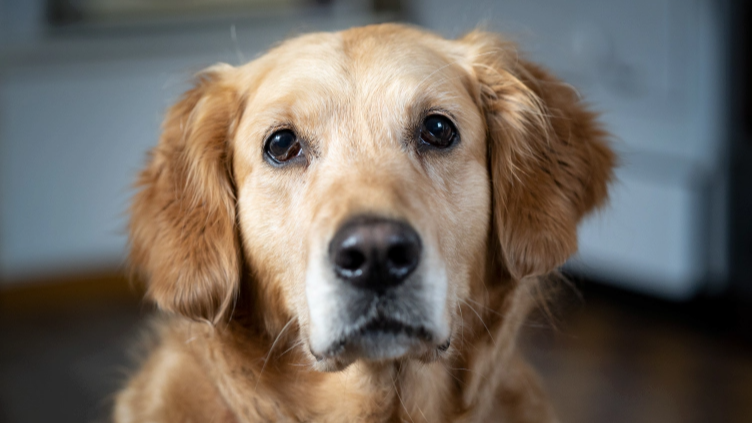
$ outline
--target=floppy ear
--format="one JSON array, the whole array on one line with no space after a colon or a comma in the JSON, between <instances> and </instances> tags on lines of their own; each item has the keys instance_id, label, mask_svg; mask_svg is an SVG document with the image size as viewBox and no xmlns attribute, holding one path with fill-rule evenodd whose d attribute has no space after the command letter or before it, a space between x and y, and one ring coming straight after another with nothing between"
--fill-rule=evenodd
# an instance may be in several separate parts
<instances>
[{"instance_id":1,"label":"floppy ear","mask_svg":"<svg viewBox=\"0 0 752 423\"><path fill-rule=\"evenodd\" d=\"M563 264L577 249L577 224L584 215L605 201L615 159L606 142L608 135L599 125L594 114L583 105L575 91L539 67L521 59L515 47L492 34L476 31L459 40L468 46L471 69L478 81L478 100L485 114L493 199L493 217L501 246L503 259L510 274L517 279L546 274Z\"/></svg>"},{"instance_id":2,"label":"floppy ear","mask_svg":"<svg viewBox=\"0 0 752 423\"><path fill-rule=\"evenodd\" d=\"M133 199L130 224L131 261L135 268L143 273L147 282L147 297L156 302L161 309L181 314L193 319L217 322L229 308L238 289L240 268L239 245L235 227L236 209L231 164L230 140L241 111L240 101L227 76L234 69L228 65L217 65L201 73L194 86L168 112L158 146L152 151L146 168L140 175L137 185L140 189Z\"/></svg>"}]
</instances>

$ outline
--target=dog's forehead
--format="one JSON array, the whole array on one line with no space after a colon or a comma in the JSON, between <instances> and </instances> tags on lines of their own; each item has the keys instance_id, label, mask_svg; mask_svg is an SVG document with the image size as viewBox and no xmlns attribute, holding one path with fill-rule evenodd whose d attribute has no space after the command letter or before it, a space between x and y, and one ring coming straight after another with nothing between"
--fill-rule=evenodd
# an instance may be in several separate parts
<instances>
[{"instance_id":1,"label":"dog's forehead","mask_svg":"<svg viewBox=\"0 0 752 423\"><path fill-rule=\"evenodd\" d=\"M311 34L285 42L249 66L249 73L256 75L255 91L249 95L257 111L261 110L268 115L284 115L286 119L295 121L316 120L320 122L333 115L340 117L361 113L403 116L408 109L437 107L451 109L458 95L470 98L468 92L469 74L461 64L459 48L454 43L420 31L403 28L371 29L367 27L335 33ZM315 117L305 115L314 113Z\"/></svg>"},{"instance_id":2,"label":"dog's forehead","mask_svg":"<svg viewBox=\"0 0 752 423\"><path fill-rule=\"evenodd\" d=\"M361 76L363 84L374 81L398 83L404 81L413 87L424 89L428 86L447 81L447 77L456 78L464 74L461 68L462 51L457 44L426 32L404 27L386 26L357 28L340 33L343 54L347 59L352 70L357 76ZM424 82L417 84L415 78Z\"/></svg>"}]
</instances>

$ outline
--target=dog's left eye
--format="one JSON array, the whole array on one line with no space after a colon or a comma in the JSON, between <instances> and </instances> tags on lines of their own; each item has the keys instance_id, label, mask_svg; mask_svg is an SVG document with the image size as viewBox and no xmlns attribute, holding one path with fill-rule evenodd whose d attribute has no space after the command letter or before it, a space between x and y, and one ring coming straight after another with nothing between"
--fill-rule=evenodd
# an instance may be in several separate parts
<instances>
[{"instance_id":1,"label":"dog's left eye","mask_svg":"<svg viewBox=\"0 0 752 423\"><path fill-rule=\"evenodd\" d=\"M299 140L294 132L288 129L284 129L275 132L266 140L264 149L265 153L269 159L278 164L290 161L301 154L302 148Z\"/></svg>"},{"instance_id":2,"label":"dog's left eye","mask_svg":"<svg viewBox=\"0 0 752 423\"><path fill-rule=\"evenodd\" d=\"M430 115L423 120L420 134L420 138L422 142L438 148L447 148L453 144L457 137L457 130L449 119L441 115Z\"/></svg>"}]
</instances>

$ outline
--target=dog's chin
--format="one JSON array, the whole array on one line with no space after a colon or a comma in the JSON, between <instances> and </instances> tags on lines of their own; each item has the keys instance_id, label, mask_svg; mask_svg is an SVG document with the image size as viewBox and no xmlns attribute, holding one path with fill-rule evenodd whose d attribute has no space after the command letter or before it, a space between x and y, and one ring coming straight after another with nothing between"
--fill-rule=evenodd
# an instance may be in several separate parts
<instances>
[{"instance_id":1,"label":"dog's chin","mask_svg":"<svg viewBox=\"0 0 752 423\"><path fill-rule=\"evenodd\" d=\"M427 362L437 359L449 346L449 338L437 342L437 337L424 326L416 326L404 324L394 320L383 319L373 321L361 327L351 329L333 343L322 353L311 351L316 359L315 368L321 371L339 371L344 369L354 362L360 360L374 363L385 362L405 358L412 358Z\"/></svg>"}]
</instances>

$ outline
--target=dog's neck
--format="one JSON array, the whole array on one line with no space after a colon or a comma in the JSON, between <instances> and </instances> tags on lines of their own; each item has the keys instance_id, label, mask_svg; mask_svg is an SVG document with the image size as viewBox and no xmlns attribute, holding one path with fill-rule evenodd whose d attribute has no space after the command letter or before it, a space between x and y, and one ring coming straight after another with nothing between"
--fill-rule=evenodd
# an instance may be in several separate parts
<instances>
[{"instance_id":1,"label":"dog's neck","mask_svg":"<svg viewBox=\"0 0 752 423\"><path fill-rule=\"evenodd\" d=\"M264 421L310 421L343 422L358 420L371 422L400 421L451 421L472 411L473 415L481 416L494 411L480 409L479 404L498 404L503 391L515 392L515 381L531 377L515 355L515 337L531 304L529 290L516 288L503 295L501 313L494 311L496 318L490 316L477 306L463 314L462 333L458 333L446 357L431 363L407 360L384 363L356 362L341 372L325 373L312 370L309 356L303 349L293 331L271 349L269 336L249 335L241 324L220 328L189 329L193 337L200 331L205 341L192 348L202 362L225 402L241 422ZM522 376L510 374L512 370L526 372ZM499 386L499 381L512 382L509 386ZM504 307L521 307L525 310L511 310ZM515 316L515 321L498 316ZM487 396L493 396L496 400L488 400ZM515 395L507 395L515 401Z\"/></svg>"},{"instance_id":2,"label":"dog's neck","mask_svg":"<svg viewBox=\"0 0 752 423\"><path fill-rule=\"evenodd\" d=\"M192 349L199 357L227 405L237 417L239 422L274 421L371 422L410 421L409 416L425 416L427 421L438 422L462 409L461 396L453 365L461 366L454 362L440 361L425 363L409 360L379 363L356 362L339 372L326 373L315 371L303 350L289 345L280 347L276 354L263 351L231 332L221 333L203 330L204 343Z\"/></svg>"}]
</instances>

